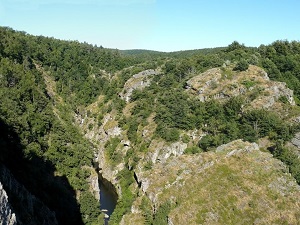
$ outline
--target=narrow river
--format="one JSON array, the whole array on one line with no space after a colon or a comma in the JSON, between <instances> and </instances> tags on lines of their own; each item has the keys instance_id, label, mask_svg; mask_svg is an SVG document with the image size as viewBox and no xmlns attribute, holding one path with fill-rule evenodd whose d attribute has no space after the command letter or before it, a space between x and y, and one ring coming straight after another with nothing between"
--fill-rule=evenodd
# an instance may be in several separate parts
<instances>
[{"instance_id":1,"label":"narrow river","mask_svg":"<svg viewBox=\"0 0 300 225\"><path fill-rule=\"evenodd\" d=\"M104 182L99 181L100 193L100 208L101 210L105 209L108 210L107 215L111 216L116 206L118 197L117 196L115 192L111 190L109 190L109 188L102 183Z\"/></svg>"}]
</instances>

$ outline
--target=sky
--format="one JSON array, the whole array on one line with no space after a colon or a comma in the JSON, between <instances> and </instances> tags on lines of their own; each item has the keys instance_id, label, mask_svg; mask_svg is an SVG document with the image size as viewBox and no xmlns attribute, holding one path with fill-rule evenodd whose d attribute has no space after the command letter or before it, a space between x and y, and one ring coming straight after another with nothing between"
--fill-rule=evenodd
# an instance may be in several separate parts
<instances>
[{"instance_id":1,"label":"sky","mask_svg":"<svg viewBox=\"0 0 300 225\"><path fill-rule=\"evenodd\" d=\"M169 52L174 51L228 46L234 41L250 46L268 45L277 40L300 41L300 0L0 0L0 26L7 26L20 31L24 31L30 34L47 36L65 40L76 40L107 48L122 49L145 49Z\"/></svg>"}]
</instances>

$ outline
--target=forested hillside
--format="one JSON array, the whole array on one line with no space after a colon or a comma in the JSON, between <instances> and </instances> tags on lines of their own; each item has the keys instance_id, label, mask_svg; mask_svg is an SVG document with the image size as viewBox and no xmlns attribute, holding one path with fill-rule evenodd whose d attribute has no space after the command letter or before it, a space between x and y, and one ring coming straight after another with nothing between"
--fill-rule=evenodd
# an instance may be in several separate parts
<instances>
[{"instance_id":1,"label":"forested hillside","mask_svg":"<svg viewBox=\"0 0 300 225\"><path fill-rule=\"evenodd\" d=\"M103 218L92 184L93 179L98 180L98 172L117 189L118 202L115 210L111 216L110 224L126 223L123 216L132 213L132 204L139 204L139 215L144 224L167 224L167 216L174 205L167 203L157 202L141 190L143 183L139 179L139 174L149 174L153 171L159 173L160 164L182 155L190 155L210 157L218 146L240 139L246 141L259 143L260 151L271 153L276 158L282 161L299 185L300 183L300 169L299 148L292 145L290 141L300 129L300 42L277 41L267 46L262 45L258 48L248 47L235 41L227 47L167 53L140 50L122 51L108 49L74 41L63 41L48 37L34 36L5 27L0 27L0 157L0 161L25 188L43 202L55 215L59 224L102 224ZM29 216L19 207L20 199L11 197L11 204L20 223L29 224ZM4 189L8 187L0 176ZM34 214L30 217L44 217L39 214Z\"/></svg>"},{"instance_id":2,"label":"forested hillside","mask_svg":"<svg viewBox=\"0 0 300 225\"><path fill-rule=\"evenodd\" d=\"M89 45L76 42L59 41L53 38L36 37L20 32L16 32L8 28L0 28L0 71L1 87L0 91L1 101L0 105L1 129L1 162L9 168L20 182L24 184L26 188L39 198L54 211L60 224L78 224L82 223L89 224L97 219L100 214L99 203L90 193L87 179L94 170L92 166L94 154L94 149L91 143L84 139L78 129L73 125L71 112L81 105L85 106L91 102L101 93L111 96L110 91L112 91L108 79L101 76L102 70L106 69L107 73L112 73L130 64L130 60L121 58L118 53ZM53 87L47 82L50 78L57 84ZM53 89L57 90L59 97L54 96ZM16 200L12 205L19 205L19 199ZM18 218L26 224L26 218ZM16 134L11 136L10 131ZM51 74L49 78L47 74Z\"/></svg>"}]
</instances>

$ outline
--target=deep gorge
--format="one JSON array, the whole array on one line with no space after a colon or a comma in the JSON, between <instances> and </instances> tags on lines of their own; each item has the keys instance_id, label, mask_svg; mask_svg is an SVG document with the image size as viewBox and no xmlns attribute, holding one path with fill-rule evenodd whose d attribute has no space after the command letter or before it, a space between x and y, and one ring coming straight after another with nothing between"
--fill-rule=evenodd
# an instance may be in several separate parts
<instances>
[{"instance_id":1,"label":"deep gorge","mask_svg":"<svg viewBox=\"0 0 300 225\"><path fill-rule=\"evenodd\" d=\"M117 204L118 196L115 190L115 188L110 182L105 179L100 175L99 178L99 182L100 200L100 209L103 210L107 210L107 215L110 216L113 212Z\"/></svg>"},{"instance_id":2,"label":"deep gorge","mask_svg":"<svg viewBox=\"0 0 300 225\"><path fill-rule=\"evenodd\" d=\"M101 168L99 168L99 164L98 162L94 162L94 166L96 173L97 171L98 178L99 190L100 202L99 200L100 206L100 210L107 210L107 212L104 212L109 216L111 216L117 204L118 199L118 195L116 189L113 184L103 177L101 172Z\"/></svg>"},{"instance_id":3,"label":"deep gorge","mask_svg":"<svg viewBox=\"0 0 300 225\"><path fill-rule=\"evenodd\" d=\"M178 57L171 53L160 53L156 56L125 56L121 51L106 49L71 41L62 41L52 38L36 37L4 28L0 28L0 162L9 172L0 167L0 181L20 224L47 224L84 224L88 225L103 224L103 210L110 218L109 224L192 224L193 215L186 217L185 209L198 211L215 209L221 199L214 196L223 196L226 205L229 191L233 190L232 180L243 181L260 180L251 164L242 169L254 172L246 175L238 169L241 163L237 161L225 167L217 165L217 159L222 158L218 152L219 146L238 140L244 140L234 145L238 149L248 146L248 142L262 144L262 151L269 151L286 165L299 184L300 172L298 152L288 143L294 134L300 131L300 77L300 47L299 43L278 42L255 49L246 47L236 42L226 48L208 50L207 54L197 50L192 55L181 52ZM273 220L283 210L274 205L271 212L255 205L255 211L249 208L257 199L258 193L246 193L245 209L255 213L253 223L258 215L263 219L271 215ZM232 224L226 219L236 217L238 222L244 213L232 213L231 209L242 208L238 205L226 206L224 215L224 208L220 208L217 216L209 211L194 218L201 220L219 218L222 224ZM268 193L287 188L277 180L285 182L286 176L279 171L279 176L260 186L267 189L259 194L268 201L278 203ZM299 218L299 214L290 214L291 209L299 210L293 199L284 197L285 205L291 218ZM203 168L209 165L216 170L203 170L208 180L201 180L200 167L203 158ZM229 180L228 186L220 186L219 176ZM274 164L261 165L275 170L276 175L278 167ZM220 195L208 192L220 188ZM188 179L193 174L199 175L199 179ZM201 204L191 207L198 197ZM249 224L249 216L245 213L245 224ZM227 154L235 156L235 148ZM208 195L213 198L204 205ZM253 158L260 160L262 156L258 154ZM210 188L204 188L202 184L210 184ZM296 224L290 219L287 223ZM208 162L215 162L215 167ZM232 176L232 169L237 176ZM282 219L279 224L285 224Z\"/></svg>"}]
</instances>

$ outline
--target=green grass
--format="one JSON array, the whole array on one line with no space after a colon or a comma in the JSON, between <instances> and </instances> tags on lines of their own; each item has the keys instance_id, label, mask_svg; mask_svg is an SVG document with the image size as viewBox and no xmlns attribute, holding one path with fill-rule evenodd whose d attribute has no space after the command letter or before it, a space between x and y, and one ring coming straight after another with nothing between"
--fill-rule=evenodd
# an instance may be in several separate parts
<instances>
[{"instance_id":1,"label":"green grass","mask_svg":"<svg viewBox=\"0 0 300 225\"><path fill-rule=\"evenodd\" d=\"M256 85L257 83L257 82L249 80L246 80L242 81L242 84L248 89Z\"/></svg>"}]
</instances>

